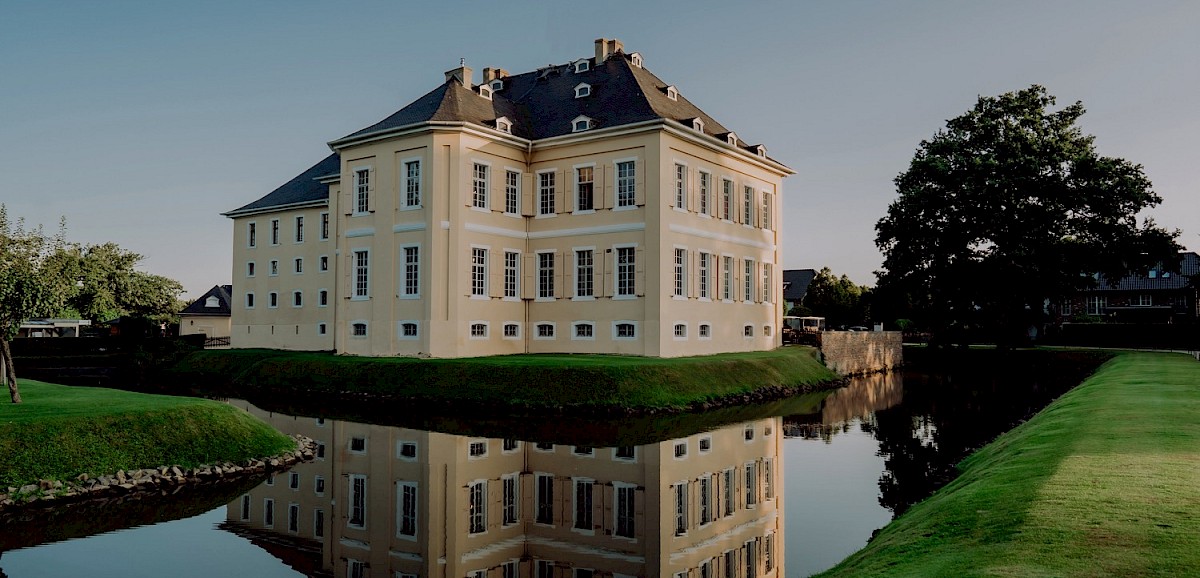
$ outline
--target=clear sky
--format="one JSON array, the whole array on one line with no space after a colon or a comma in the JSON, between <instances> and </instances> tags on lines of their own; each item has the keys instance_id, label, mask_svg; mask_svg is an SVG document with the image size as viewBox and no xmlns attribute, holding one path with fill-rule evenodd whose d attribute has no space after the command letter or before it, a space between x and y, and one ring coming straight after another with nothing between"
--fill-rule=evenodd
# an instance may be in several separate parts
<instances>
[{"instance_id":1,"label":"clear sky","mask_svg":"<svg viewBox=\"0 0 1200 578\"><path fill-rule=\"evenodd\" d=\"M193 297L231 278L232 221L218 215L270 192L331 152L325 143L380 120L438 85L462 57L479 74L485 65L520 72L592 55L595 37L616 38L645 57L645 66L750 143L761 143L799 174L784 180L784 268L829 268L871 285L882 258L874 246L874 225L895 195L892 179L906 168L919 142L974 105L976 98L1043 84L1064 104L1081 100L1089 112L1080 121L1103 154L1141 162L1165 203L1151 213L1162 226L1181 229L1183 245L1200 249L1200 204L1196 138L1200 130L1200 1L1107 0L690 2L321 2L300 0L249 2L72 2L0 0L0 199L12 215L53 226L65 215L70 240L88 243L112 241L146 256L142 269L179 279Z\"/></svg>"}]
</instances>

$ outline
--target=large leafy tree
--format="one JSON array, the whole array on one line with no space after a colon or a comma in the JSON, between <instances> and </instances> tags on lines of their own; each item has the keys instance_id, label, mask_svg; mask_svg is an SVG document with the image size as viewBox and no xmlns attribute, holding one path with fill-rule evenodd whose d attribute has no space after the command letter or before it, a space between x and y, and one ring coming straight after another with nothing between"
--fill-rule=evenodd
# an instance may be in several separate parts
<instances>
[{"instance_id":1,"label":"large leafy tree","mask_svg":"<svg viewBox=\"0 0 1200 578\"><path fill-rule=\"evenodd\" d=\"M1026 327L1039 321L1046 302L1056 303L1072 293L1095 284L1095 272L1114 282L1127 274L1154 266L1157 262L1178 263L1178 231L1170 232L1137 215L1161 202L1139 164L1097 154L1092 137L1082 133L1075 123L1085 112L1080 102L1052 111L1056 99L1039 85L1023 90L994 97L981 97L971 110L951 120L930 139L921 142L908 169L894 180L899 196L876 226L876 244L886 256L878 283L889 295L903 295L938 338L959 329L980 328L990 331L1004 344L1021 338Z\"/></svg>"},{"instance_id":2,"label":"large leafy tree","mask_svg":"<svg viewBox=\"0 0 1200 578\"><path fill-rule=\"evenodd\" d=\"M828 326L864 325L869 322L869 306L870 288L856 284L844 274L840 277L836 276L829 267L823 267L813 278L808 287L801 306L793 309L793 314L825 316Z\"/></svg>"},{"instance_id":3,"label":"large leafy tree","mask_svg":"<svg viewBox=\"0 0 1200 578\"><path fill-rule=\"evenodd\" d=\"M16 336L22 321L28 318L53 315L63 307L70 286L62 272L64 267L63 236L61 230L56 236L47 236L40 227L27 229L22 220L10 223L5 206L0 205L0 380L6 383L13 403L21 403L9 341Z\"/></svg>"},{"instance_id":4,"label":"large leafy tree","mask_svg":"<svg viewBox=\"0 0 1200 578\"><path fill-rule=\"evenodd\" d=\"M178 281L134 269L143 260L142 255L123 249L113 242L98 245L75 246L67 247L68 263L68 276L76 281L74 290L67 300L68 306L81 317L98 322L109 320L124 315L130 315L162 321L176 314L181 308L178 299L183 290Z\"/></svg>"}]
</instances>

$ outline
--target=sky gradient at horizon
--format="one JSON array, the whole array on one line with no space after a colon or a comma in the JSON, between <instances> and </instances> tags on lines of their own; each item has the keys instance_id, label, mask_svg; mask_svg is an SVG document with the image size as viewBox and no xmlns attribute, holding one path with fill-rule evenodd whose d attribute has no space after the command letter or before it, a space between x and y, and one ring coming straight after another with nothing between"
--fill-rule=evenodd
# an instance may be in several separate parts
<instances>
[{"instance_id":1,"label":"sky gradient at horizon","mask_svg":"<svg viewBox=\"0 0 1200 578\"><path fill-rule=\"evenodd\" d=\"M1094 135L1099 153L1141 163L1165 203L1147 214L1169 229L1182 229L1181 245L1200 249L1200 202L1193 139L1200 131L1200 112L1192 102L1200 90L1199 3L1159 0L1132 3L1108 0L973 2L929 2L557 3L227 2L181 4L153 2L4 2L0 32L0 170L7 176L0 197L11 215L52 228L65 216L69 240L86 243L114 242L146 256L142 269L181 280L192 299L232 279L232 222L219 214L254 201L329 154L327 142L372 124L437 86L462 57L479 78L485 65L523 72L592 55L595 37L617 38L644 56L646 67L747 141L766 144L770 155L798 171L784 182L783 268L829 268L871 285L882 258L874 246L874 225L895 197L892 179L906 168L919 142L974 105L976 98L1042 84L1064 105L1079 100L1088 111L1079 122L1083 132Z\"/></svg>"}]
</instances>

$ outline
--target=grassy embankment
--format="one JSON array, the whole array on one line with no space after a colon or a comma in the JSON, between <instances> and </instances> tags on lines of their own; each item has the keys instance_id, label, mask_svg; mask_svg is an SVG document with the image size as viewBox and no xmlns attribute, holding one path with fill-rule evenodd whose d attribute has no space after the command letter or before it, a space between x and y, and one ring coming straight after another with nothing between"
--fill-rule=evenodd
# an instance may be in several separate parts
<instances>
[{"instance_id":1,"label":"grassy embankment","mask_svg":"<svg viewBox=\"0 0 1200 578\"><path fill-rule=\"evenodd\" d=\"M199 399L143 394L100 388L72 387L20 379L23 404L0 403L0 493L6 487L35 483L40 479L69 480L84 472L94 476L114 473L120 469L134 469L173 465L188 467L224 461L233 461L276 455L295 446L294 441L243 411L221 403Z\"/></svg>"},{"instance_id":2,"label":"grassy embankment","mask_svg":"<svg viewBox=\"0 0 1200 578\"><path fill-rule=\"evenodd\" d=\"M871 543L823 576L1180 576L1200 574L1200 363L1181 354L1125 353L1107 362L1092 376L1031 419L962 461L958 478L884 528Z\"/></svg>"},{"instance_id":3,"label":"grassy embankment","mask_svg":"<svg viewBox=\"0 0 1200 578\"><path fill-rule=\"evenodd\" d=\"M330 396L364 394L370 396L514 411L551 408L566 410L675 410L746 396L808 391L838 378L817 360L814 348L789 347L771 351L668 359L605 355L519 355L458 359L373 358L318 353L262 350L211 350L193 353L171 368L167 380L195 385L224 383L241 392L287 392Z\"/></svg>"}]
</instances>

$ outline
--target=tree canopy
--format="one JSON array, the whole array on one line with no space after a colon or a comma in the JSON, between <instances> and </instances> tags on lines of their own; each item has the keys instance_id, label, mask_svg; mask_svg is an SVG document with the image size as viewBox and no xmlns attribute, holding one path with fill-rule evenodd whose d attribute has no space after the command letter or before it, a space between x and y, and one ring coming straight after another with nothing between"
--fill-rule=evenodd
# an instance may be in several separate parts
<instances>
[{"instance_id":1,"label":"tree canopy","mask_svg":"<svg viewBox=\"0 0 1200 578\"><path fill-rule=\"evenodd\" d=\"M801 305L792 309L791 314L824 316L828 327L868 325L870 320L869 302L871 293L870 288L856 284L844 274L839 279L829 267L823 267L813 278L808 287Z\"/></svg>"},{"instance_id":2,"label":"tree canopy","mask_svg":"<svg viewBox=\"0 0 1200 578\"><path fill-rule=\"evenodd\" d=\"M135 270L135 266L141 262L143 256L124 249L112 242L96 245L72 245L65 249L65 272L68 278L77 280L66 304L81 317L100 322L126 315L150 318L161 321L178 313L181 308L178 297L184 289L176 280Z\"/></svg>"},{"instance_id":3,"label":"tree canopy","mask_svg":"<svg viewBox=\"0 0 1200 578\"><path fill-rule=\"evenodd\" d=\"M1092 136L1083 134L1076 122L1085 112L1080 101L1054 111L1055 99L1044 87L1036 86L994 97L979 97L975 106L919 145L908 169L894 179L898 195L876 226L876 243L886 257L879 275L879 289L919 313L925 325L936 332L981 327L1003 340L1018 339L1026 327L1041 320L1046 302L1056 303L1076 291L1094 286L1096 272L1114 282L1133 272L1143 271L1160 263L1178 263L1177 231L1169 232L1138 216L1142 210L1162 203L1139 164L1097 154Z\"/></svg>"}]
</instances>

